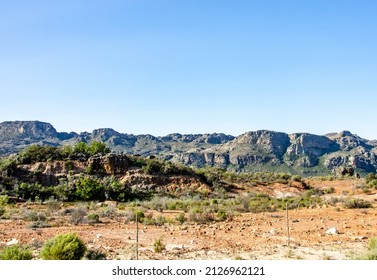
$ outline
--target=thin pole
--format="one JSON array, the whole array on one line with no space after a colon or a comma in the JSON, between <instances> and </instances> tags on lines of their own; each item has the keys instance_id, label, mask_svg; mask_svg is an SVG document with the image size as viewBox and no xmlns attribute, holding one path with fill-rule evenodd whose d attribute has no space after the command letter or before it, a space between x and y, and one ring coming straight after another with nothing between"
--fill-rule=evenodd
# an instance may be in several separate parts
<instances>
[{"instance_id":1,"label":"thin pole","mask_svg":"<svg viewBox=\"0 0 377 280\"><path fill-rule=\"evenodd\" d=\"M287 235L288 239L287 240L287 245L289 249L290 247L290 237L289 222L288 207L288 202L286 202L286 215L287 231Z\"/></svg>"},{"instance_id":2,"label":"thin pole","mask_svg":"<svg viewBox=\"0 0 377 280\"><path fill-rule=\"evenodd\" d=\"M139 229L138 224L138 215L136 212L136 260L138 260L138 233Z\"/></svg>"}]
</instances>

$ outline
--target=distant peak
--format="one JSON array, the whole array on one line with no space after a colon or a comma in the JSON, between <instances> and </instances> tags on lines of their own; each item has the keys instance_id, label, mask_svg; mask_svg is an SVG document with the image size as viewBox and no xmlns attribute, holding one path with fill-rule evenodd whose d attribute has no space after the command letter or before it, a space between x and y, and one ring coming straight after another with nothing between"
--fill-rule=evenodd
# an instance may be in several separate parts
<instances>
[{"instance_id":1,"label":"distant peak","mask_svg":"<svg viewBox=\"0 0 377 280\"><path fill-rule=\"evenodd\" d=\"M356 136L349 131L345 130L343 132L342 130L339 134L340 137L345 137L349 136L353 137Z\"/></svg>"},{"instance_id":2,"label":"distant peak","mask_svg":"<svg viewBox=\"0 0 377 280\"><path fill-rule=\"evenodd\" d=\"M0 131L2 134L15 135L19 135L21 134L30 137L34 138L47 137L56 137L58 134L54 127L50 123L38 121L7 121L0 124Z\"/></svg>"}]
</instances>

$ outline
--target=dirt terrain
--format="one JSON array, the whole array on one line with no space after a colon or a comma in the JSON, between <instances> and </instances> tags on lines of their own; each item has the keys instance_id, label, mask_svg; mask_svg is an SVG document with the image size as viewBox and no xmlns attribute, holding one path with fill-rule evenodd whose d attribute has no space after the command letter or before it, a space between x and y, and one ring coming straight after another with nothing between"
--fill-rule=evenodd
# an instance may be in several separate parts
<instances>
[{"instance_id":1,"label":"dirt terrain","mask_svg":"<svg viewBox=\"0 0 377 280\"><path fill-rule=\"evenodd\" d=\"M139 259L209 259L213 260L230 259L325 259L341 260L355 258L367 250L369 238L377 236L377 195L375 191L368 194L363 193L358 187L362 180L345 180L323 181L317 180L309 182L311 186L321 189L333 187L335 191L322 197L323 200L332 200L350 196L364 199L372 202L374 208L362 209L348 209L336 204L332 206L326 204L310 208L288 210L289 237L288 241L286 211L280 211L260 213L243 213L230 220L205 224L196 224L191 222L179 223L166 223L162 226L139 224ZM43 242L59 233L75 232L86 242L88 249L95 249L106 253L107 259L136 259L136 223L127 221L123 215L117 215L100 218L100 223L91 224L83 223L74 226L68 222L66 217L59 214L66 206L60 206L48 221L51 227L29 228L32 222L16 217L26 209L43 209L44 205L21 203L7 210L15 213L13 218L0 220L0 247L11 241L33 248L36 260ZM149 211L153 216L162 215L173 221L180 211L164 211L160 213ZM159 253L154 252L153 245L157 238L162 238L162 242L166 245L166 249ZM274 188L275 194L284 195L287 190ZM332 234L326 233L329 229L334 227L338 233ZM107 202L115 206L115 202Z\"/></svg>"}]
</instances>

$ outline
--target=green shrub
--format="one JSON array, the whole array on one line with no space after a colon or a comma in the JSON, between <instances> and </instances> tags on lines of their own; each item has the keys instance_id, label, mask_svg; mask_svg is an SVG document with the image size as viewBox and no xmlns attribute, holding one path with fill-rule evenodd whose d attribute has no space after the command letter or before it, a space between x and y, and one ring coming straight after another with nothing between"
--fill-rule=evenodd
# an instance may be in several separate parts
<instances>
[{"instance_id":1,"label":"green shrub","mask_svg":"<svg viewBox=\"0 0 377 280\"><path fill-rule=\"evenodd\" d=\"M75 144L73 148L73 153L78 153L87 154L88 150L88 144L84 142L79 142Z\"/></svg>"},{"instance_id":2,"label":"green shrub","mask_svg":"<svg viewBox=\"0 0 377 280\"><path fill-rule=\"evenodd\" d=\"M72 171L74 169L74 165L72 161L68 160L67 159L64 163L66 168L69 170L67 171Z\"/></svg>"},{"instance_id":3,"label":"green shrub","mask_svg":"<svg viewBox=\"0 0 377 280\"><path fill-rule=\"evenodd\" d=\"M291 179L296 182L301 182L302 178L302 177L298 175L294 175L294 177L293 175Z\"/></svg>"},{"instance_id":4,"label":"green shrub","mask_svg":"<svg viewBox=\"0 0 377 280\"><path fill-rule=\"evenodd\" d=\"M225 221L227 218L227 212L224 210L220 210L217 212L217 216L220 221Z\"/></svg>"},{"instance_id":5,"label":"green shrub","mask_svg":"<svg viewBox=\"0 0 377 280\"><path fill-rule=\"evenodd\" d=\"M132 195L131 190L132 189L126 186L126 185L121 183L117 180L113 178L111 178L108 182L104 183L105 187L105 194L107 198L107 199L111 200L122 201L122 202L126 201L130 199Z\"/></svg>"},{"instance_id":6,"label":"green shrub","mask_svg":"<svg viewBox=\"0 0 377 280\"><path fill-rule=\"evenodd\" d=\"M144 212L141 210L135 210L133 213L133 218L136 222L136 216L138 219L138 221L141 221L145 216Z\"/></svg>"},{"instance_id":7,"label":"green shrub","mask_svg":"<svg viewBox=\"0 0 377 280\"><path fill-rule=\"evenodd\" d=\"M0 218L4 215L5 211L4 207L0 206Z\"/></svg>"},{"instance_id":8,"label":"green shrub","mask_svg":"<svg viewBox=\"0 0 377 280\"><path fill-rule=\"evenodd\" d=\"M89 249L85 255L85 259L90 260L106 260L106 254L103 252L99 250L94 249Z\"/></svg>"},{"instance_id":9,"label":"green shrub","mask_svg":"<svg viewBox=\"0 0 377 280\"><path fill-rule=\"evenodd\" d=\"M131 210L126 213L126 217L128 221L136 221L136 217L138 218L138 222L143 222L144 218L145 218L145 214L142 210L138 209L133 209L135 210ZM151 218L150 216L149 218Z\"/></svg>"},{"instance_id":10,"label":"green shrub","mask_svg":"<svg viewBox=\"0 0 377 280\"><path fill-rule=\"evenodd\" d=\"M60 208L61 203L57 200L52 197L49 198L49 199L44 202L46 204L48 212L50 213L54 213L58 211Z\"/></svg>"},{"instance_id":11,"label":"green shrub","mask_svg":"<svg viewBox=\"0 0 377 280\"><path fill-rule=\"evenodd\" d=\"M370 237L369 244L369 250L377 250L377 239L376 237L372 237L371 239Z\"/></svg>"},{"instance_id":12,"label":"green shrub","mask_svg":"<svg viewBox=\"0 0 377 280\"><path fill-rule=\"evenodd\" d=\"M34 229L39 228L47 228L51 227L51 225L44 221L38 220L40 221L35 221L29 225L28 224L28 228Z\"/></svg>"},{"instance_id":13,"label":"green shrub","mask_svg":"<svg viewBox=\"0 0 377 280\"><path fill-rule=\"evenodd\" d=\"M31 184L25 183L23 182L21 183L15 187L15 194L20 197L24 199L30 199L35 200L39 195L40 197L40 191L42 187L41 185L37 183Z\"/></svg>"},{"instance_id":14,"label":"green shrub","mask_svg":"<svg viewBox=\"0 0 377 280\"><path fill-rule=\"evenodd\" d=\"M156 217L155 221L155 225L159 226L163 226L166 222L167 224L167 220L164 216L160 215Z\"/></svg>"},{"instance_id":15,"label":"green shrub","mask_svg":"<svg viewBox=\"0 0 377 280\"><path fill-rule=\"evenodd\" d=\"M331 194L335 192L335 188L331 187L324 189L324 193L327 194Z\"/></svg>"},{"instance_id":16,"label":"green shrub","mask_svg":"<svg viewBox=\"0 0 377 280\"><path fill-rule=\"evenodd\" d=\"M23 220L28 221L34 221L32 222L39 221L45 221L47 218L44 213L39 212L28 209L26 209L23 214Z\"/></svg>"},{"instance_id":17,"label":"green shrub","mask_svg":"<svg viewBox=\"0 0 377 280\"><path fill-rule=\"evenodd\" d=\"M305 198L322 196L323 195L323 191L319 189L315 188L312 188L304 192L302 196Z\"/></svg>"},{"instance_id":18,"label":"green shrub","mask_svg":"<svg viewBox=\"0 0 377 280\"><path fill-rule=\"evenodd\" d=\"M351 198L353 199L349 199L344 202L344 207L348 209L366 208L371 208L373 207L371 203L362 199L356 198Z\"/></svg>"},{"instance_id":19,"label":"green shrub","mask_svg":"<svg viewBox=\"0 0 377 280\"><path fill-rule=\"evenodd\" d=\"M110 153L111 151L106 145L105 143L97 141L92 141L94 142L91 142L87 149L87 153L92 156L99 153Z\"/></svg>"},{"instance_id":20,"label":"green shrub","mask_svg":"<svg viewBox=\"0 0 377 280\"><path fill-rule=\"evenodd\" d=\"M377 260L377 239L376 237L372 237L371 239L370 237L368 251L363 255L357 258L357 259L362 260Z\"/></svg>"},{"instance_id":21,"label":"green shrub","mask_svg":"<svg viewBox=\"0 0 377 280\"><path fill-rule=\"evenodd\" d=\"M0 260L31 260L32 258L32 252L27 248L23 248L18 245L13 245L9 247L5 247L0 253Z\"/></svg>"},{"instance_id":22,"label":"green shrub","mask_svg":"<svg viewBox=\"0 0 377 280\"><path fill-rule=\"evenodd\" d=\"M40 254L43 260L80 260L84 255L86 251L86 247L83 241L75 234L71 233L58 235L51 239L47 241L44 245Z\"/></svg>"},{"instance_id":23,"label":"green shrub","mask_svg":"<svg viewBox=\"0 0 377 280\"><path fill-rule=\"evenodd\" d=\"M177 221L181 224L185 223L187 220L187 218L186 218L184 213L179 213L176 218Z\"/></svg>"},{"instance_id":24,"label":"green shrub","mask_svg":"<svg viewBox=\"0 0 377 280\"><path fill-rule=\"evenodd\" d=\"M200 213L194 212L190 212L189 215L189 220L196 223L200 224L204 224L209 223L215 220L214 215L213 213L209 212L205 211L207 212Z\"/></svg>"},{"instance_id":25,"label":"green shrub","mask_svg":"<svg viewBox=\"0 0 377 280\"><path fill-rule=\"evenodd\" d=\"M5 206L9 203L9 197L6 195L0 195L0 207Z\"/></svg>"},{"instance_id":26,"label":"green shrub","mask_svg":"<svg viewBox=\"0 0 377 280\"><path fill-rule=\"evenodd\" d=\"M57 160L62 159L62 156L59 149L60 148L49 146L32 145L21 151L17 159L19 163L24 164L29 164L37 162L45 162L49 160Z\"/></svg>"},{"instance_id":27,"label":"green shrub","mask_svg":"<svg viewBox=\"0 0 377 280\"><path fill-rule=\"evenodd\" d=\"M99 215L95 213L92 213L87 216L88 221L90 224L99 223Z\"/></svg>"},{"instance_id":28,"label":"green shrub","mask_svg":"<svg viewBox=\"0 0 377 280\"><path fill-rule=\"evenodd\" d=\"M97 141L93 141L92 143L88 144L84 142L77 142L73 148L73 153L81 153L88 156L92 156L99 153L110 153L111 151L106 145L105 143Z\"/></svg>"},{"instance_id":29,"label":"green shrub","mask_svg":"<svg viewBox=\"0 0 377 280\"><path fill-rule=\"evenodd\" d=\"M117 213L117 208L113 206L109 206L107 207L103 209L102 208L101 214L100 212L101 217L115 217Z\"/></svg>"},{"instance_id":30,"label":"green shrub","mask_svg":"<svg viewBox=\"0 0 377 280\"><path fill-rule=\"evenodd\" d=\"M77 225L83 222L86 215L86 209L81 207L76 209L76 208L71 210L70 224Z\"/></svg>"},{"instance_id":31,"label":"green shrub","mask_svg":"<svg viewBox=\"0 0 377 280\"><path fill-rule=\"evenodd\" d=\"M6 158L0 158L0 176L2 172L5 175L11 175L15 170L17 166L17 165L14 159Z\"/></svg>"},{"instance_id":32,"label":"green shrub","mask_svg":"<svg viewBox=\"0 0 377 280\"><path fill-rule=\"evenodd\" d=\"M97 200L103 200L105 199L104 190L104 186L98 181L94 179L88 178L80 178L78 182L75 183L76 189L75 194L77 199L80 200L84 201Z\"/></svg>"},{"instance_id":33,"label":"green shrub","mask_svg":"<svg viewBox=\"0 0 377 280\"><path fill-rule=\"evenodd\" d=\"M165 251L166 247L164 243L163 244L163 239L161 238L157 239L156 239L153 244L154 252L159 253L161 253L164 249Z\"/></svg>"},{"instance_id":34,"label":"green shrub","mask_svg":"<svg viewBox=\"0 0 377 280\"><path fill-rule=\"evenodd\" d=\"M146 165L142 166L142 170L145 174L149 174L158 173L161 171L162 167L163 166L161 162L154 160L148 160Z\"/></svg>"}]
</instances>

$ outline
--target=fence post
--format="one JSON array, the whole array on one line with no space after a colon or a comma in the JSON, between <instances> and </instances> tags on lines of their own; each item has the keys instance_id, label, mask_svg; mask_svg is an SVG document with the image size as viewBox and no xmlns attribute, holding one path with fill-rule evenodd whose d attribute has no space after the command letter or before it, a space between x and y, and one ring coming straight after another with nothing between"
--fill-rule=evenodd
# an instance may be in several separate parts
<instances>
[{"instance_id":1,"label":"fence post","mask_svg":"<svg viewBox=\"0 0 377 280\"><path fill-rule=\"evenodd\" d=\"M136 213L136 260L138 260L138 236L139 232L138 221L138 213Z\"/></svg>"}]
</instances>

